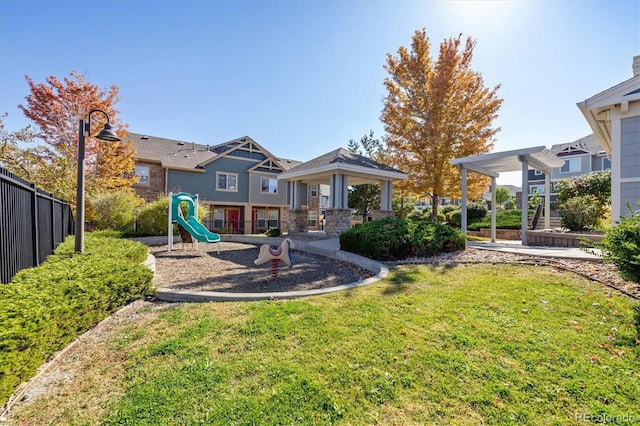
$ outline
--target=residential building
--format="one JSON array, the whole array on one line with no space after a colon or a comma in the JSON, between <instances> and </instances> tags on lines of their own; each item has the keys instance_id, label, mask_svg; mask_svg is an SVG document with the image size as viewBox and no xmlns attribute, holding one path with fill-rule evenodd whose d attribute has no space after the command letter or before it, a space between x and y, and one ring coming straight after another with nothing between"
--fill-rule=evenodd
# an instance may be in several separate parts
<instances>
[{"instance_id":1,"label":"residential building","mask_svg":"<svg viewBox=\"0 0 640 426\"><path fill-rule=\"evenodd\" d=\"M628 206L633 210L637 210L640 197L640 56L634 56L632 65L633 77L601 92L577 104L595 135L603 150L607 152L611 161L612 179L612 222L615 223L622 217L630 214Z\"/></svg>"},{"instance_id":2,"label":"residential building","mask_svg":"<svg viewBox=\"0 0 640 426\"><path fill-rule=\"evenodd\" d=\"M555 201L556 197L555 185L559 181L564 179L582 175L595 171L611 170L611 162L605 152L600 145L594 134L592 134L571 142L553 145L550 149L551 152L564 161L564 163L561 167L553 168L550 177L550 191L551 202ZM536 191L541 197L545 195L545 174L539 170L533 169L528 170L528 184L527 193L530 198Z\"/></svg>"},{"instance_id":3,"label":"residential building","mask_svg":"<svg viewBox=\"0 0 640 426\"><path fill-rule=\"evenodd\" d=\"M256 233L263 232L272 227L279 227L287 204L287 183L277 179L279 174L302 162L276 157L248 136L241 137L218 145L211 146L133 133L129 133L129 138L133 140L136 151L135 162L135 171L140 180L134 186L136 193L147 200L155 200L158 196L172 192L186 192L198 195L200 201L209 207L211 213L205 225L214 232L229 233Z\"/></svg>"},{"instance_id":4,"label":"residential building","mask_svg":"<svg viewBox=\"0 0 640 426\"><path fill-rule=\"evenodd\" d=\"M135 150L135 172L140 180L133 186L138 195L149 201L171 192L185 192L198 195L199 201L211 209L205 225L211 231L221 233L260 233L275 227L288 231L323 230L326 223L330 224L331 235L337 235L349 227L350 211L342 200L346 198L347 185L378 179L384 191L385 214L390 214L391 180L406 177L402 172L342 149L336 150L305 163L275 156L248 136L211 146L133 133L127 136L133 141ZM342 220L342 213L335 214L336 209L345 212L346 219ZM281 179L285 173L293 173L291 178ZM331 217L327 220L327 211Z\"/></svg>"}]
</instances>

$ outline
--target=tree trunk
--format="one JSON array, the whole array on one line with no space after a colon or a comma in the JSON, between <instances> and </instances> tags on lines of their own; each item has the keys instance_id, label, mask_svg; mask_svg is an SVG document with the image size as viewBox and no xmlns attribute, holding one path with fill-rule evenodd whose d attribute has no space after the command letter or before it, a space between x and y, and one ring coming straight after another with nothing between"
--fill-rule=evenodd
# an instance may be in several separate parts
<instances>
[{"instance_id":1,"label":"tree trunk","mask_svg":"<svg viewBox=\"0 0 640 426\"><path fill-rule=\"evenodd\" d=\"M431 219L433 223L437 223L438 222L437 217L439 201L439 197L438 194L433 194L432 197L432 206Z\"/></svg>"}]
</instances>

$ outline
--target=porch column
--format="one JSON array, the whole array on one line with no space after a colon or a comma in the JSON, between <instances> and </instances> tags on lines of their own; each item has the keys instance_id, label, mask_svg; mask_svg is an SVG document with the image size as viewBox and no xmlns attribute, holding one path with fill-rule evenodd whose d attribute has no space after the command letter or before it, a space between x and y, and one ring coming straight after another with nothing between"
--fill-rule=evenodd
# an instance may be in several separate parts
<instances>
[{"instance_id":1,"label":"porch column","mask_svg":"<svg viewBox=\"0 0 640 426\"><path fill-rule=\"evenodd\" d=\"M492 175L491 180L491 203L492 207L491 220L491 242L495 244L496 234L496 217L497 213L496 196L496 177Z\"/></svg>"},{"instance_id":2,"label":"porch column","mask_svg":"<svg viewBox=\"0 0 640 426\"><path fill-rule=\"evenodd\" d=\"M544 171L545 179L544 188L545 192L544 199L544 228L549 230L550 226L550 215L551 211L550 204L550 177L551 171Z\"/></svg>"},{"instance_id":3,"label":"porch column","mask_svg":"<svg viewBox=\"0 0 640 426\"><path fill-rule=\"evenodd\" d=\"M335 174L331 176L330 183L330 208L339 209L346 209L348 204L348 192L347 177L342 174Z\"/></svg>"},{"instance_id":4,"label":"porch column","mask_svg":"<svg viewBox=\"0 0 640 426\"><path fill-rule=\"evenodd\" d=\"M286 228L288 232L308 232L308 208L303 209L301 203L301 196L300 192L302 186L300 182L296 180L288 183L289 207L285 213L286 220Z\"/></svg>"},{"instance_id":5,"label":"porch column","mask_svg":"<svg viewBox=\"0 0 640 426\"><path fill-rule=\"evenodd\" d=\"M330 181L330 192L329 207L326 211L325 218L325 235L332 237L336 237L351 227L351 212L348 208L348 193L347 176L338 173L331 176Z\"/></svg>"},{"instance_id":6,"label":"porch column","mask_svg":"<svg viewBox=\"0 0 640 426\"><path fill-rule=\"evenodd\" d=\"M526 155L518 155L518 159L522 164L522 169L521 184L522 188L521 207L521 240L523 246L527 244L528 215L528 161Z\"/></svg>"},{"instance_id":7,"label":"porch column","mask_svg":"<svg viewBox=\"0 0 640 426\"><path fill-rule=\"evenodd\" d=\"M462 204L461 213L461 229L462 233L466 236L467 226L467 170L464 165L460 165L461 177L461 184L462 188L461 199Z\"/></svg>"},{"instance_id":8,"label":"porch column","mask_svg":"<svg viewBox=\"0 0 640 426\"><path fill-rule=\"evenodd\" d=\"M381 181L381 197L380 210L384 211L393 210L392 203L392 181Z\"/></svg>"}]
</instances>

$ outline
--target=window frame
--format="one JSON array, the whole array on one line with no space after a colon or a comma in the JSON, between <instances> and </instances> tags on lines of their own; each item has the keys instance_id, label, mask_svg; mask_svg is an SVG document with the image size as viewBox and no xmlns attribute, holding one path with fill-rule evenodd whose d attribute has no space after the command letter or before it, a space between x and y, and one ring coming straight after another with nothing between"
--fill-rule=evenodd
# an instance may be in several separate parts
<instances>
[{"instance_id":1,"label":"window frame","mask_svg":"<svg viewBox=\"0 0 640 426\"><path fill-rule=\"evenodd\" d=\"M278 182L277 178L265 176L261 176L260 179L260 190L261 194L266 194L277 195L278 193ZM267 184L268 190L266 191L264 190L264 186L263 181L268 179L269 183L268 186ZM270 191L271 185L270 186L271 181L275 182L275 191L273 192Z\"/></svg>"},{"instance_id":2,"label":"window frame","mask_svg":"<svg viewBox=\"0 0 640 426\"><path fill-rule=\"evenodd\" d=\"M535 184L529 186L529 191L528 195L531 196L535 195L534 194L534 190L538 190L538 195L540 196L544 196L545 194L545 185Z\"/></svg>"},{"instance_id":3,"label":"window frame","mask_svg":"<svg viewBox=\"0 0 640 426\"><path fill-rule=\"evenodd\" d=\"M579 173L581 170L582 165L581 158L569 158L565 159L565 164L559 168L559 172L562 174ZM571 164L576 164L578 165L577 170L572 170ZM568 170L566 171L562 169L566 166L568 166Z\"/></svg>"},{"instance_id":4,"label":"window frame","mask_svg":"<svg viewBox=\"0 0 640 426\"><path fill-rule=\"evenodd\" d=\"M139 179L136 184L138 185L149 186L150 182L150 168L149 166L141 165L136 165L134 169L135 177L136 175ZM139 174L139 169L146 169L146 175L144 174ZM146 177L146 181L143 181L142 177Z\"/></svg>"},{"instance_id":5,"label":"window frame","mask_svg":"<svg viewBox=\"0 0 640 426\"><path fill-rule=\"evenodd\" d=\"M307 223L309 227L317 227L318 225L319 216L317 211L313 210L309 210L307 216ZM314 218L312 219L311 217L313 214Z\"/></svg>"},{"instance_id":6,"label":"window frame","mask_svg":"<svg viewBox=\"0 0 640 426\"><path fill-rule=\"evenodd\" d=\"M227 172L217 171L216 174L216 179L215 190L223 192L238 192L238 173ZM220 176L226 176L225 185L227 187L223 188L219 187L220 181ZM235 188L229 188L229 177L231 176L235 178Z\"/></svg>"}]
</instances>

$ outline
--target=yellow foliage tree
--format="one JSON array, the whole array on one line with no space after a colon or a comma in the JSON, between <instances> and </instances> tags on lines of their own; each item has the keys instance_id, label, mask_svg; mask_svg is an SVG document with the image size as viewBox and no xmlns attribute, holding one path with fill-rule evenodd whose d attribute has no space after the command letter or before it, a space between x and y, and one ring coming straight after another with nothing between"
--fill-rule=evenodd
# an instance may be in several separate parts
<instances>
[{"instance_id":1,"label":"yellow foliage tree","mask_svg":"<svg viewBox=\"0 0 640 426\"><path fill-rule=\"evenodd\" d=\"M381 116L386 133L387 159L409 175L405 183L406 189L416 196L428 195L433 202L432 221L437 222L437 207L441 196L457 197L461 195L460 170L449 163L451 159L486 153L493 147L495 134L501 129L490 127L503 101L496 96L499 85L491 90L485 87L481 75L470 68L475 42L469 37L463 45L461 37L447 39L441 42L437 62L431 58L431 45L424 29L415 32L412 38L411 51L404 47L399 47L398 56L388 55L384 68L390 75L383 81L388 92ZM488 178L472 173L468 179L469 198L479 198L488 186Z\"/></svg>"}]
</instances>

